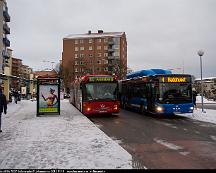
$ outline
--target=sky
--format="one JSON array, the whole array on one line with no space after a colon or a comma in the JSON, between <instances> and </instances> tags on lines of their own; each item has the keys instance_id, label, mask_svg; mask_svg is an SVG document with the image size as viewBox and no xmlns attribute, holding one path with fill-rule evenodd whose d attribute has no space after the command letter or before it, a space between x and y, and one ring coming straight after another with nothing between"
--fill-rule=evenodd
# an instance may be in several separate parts
<instances>
[{"instance_id":1,"label":"sky","mask_svg":"<svg viewBox=\"0 0 216 173\"><path fill-rule=\"evenodd\" d=\"M107 32L126 32L128 47L128 66L135 71L138 70L154 68L172 69L173 73L185 73L194 75L196 77L200 77L200 58L197 53L201 48L205 53L202 57L203 73L203 77L209 77L216 76L215 60L216 56L216 9L216 0L108 0L38 0L34 1L30 0L7 0L9 12L11 19L9 25L11 29L10 39L14 57L22 59L24 64L28 65L35 70L41 70L52 67L52 62L58 63L61 58L63 43L63 38L71 34L82 34L87 33L89 29L93 32L100 30Z\"/></svg>"}]
</instances>

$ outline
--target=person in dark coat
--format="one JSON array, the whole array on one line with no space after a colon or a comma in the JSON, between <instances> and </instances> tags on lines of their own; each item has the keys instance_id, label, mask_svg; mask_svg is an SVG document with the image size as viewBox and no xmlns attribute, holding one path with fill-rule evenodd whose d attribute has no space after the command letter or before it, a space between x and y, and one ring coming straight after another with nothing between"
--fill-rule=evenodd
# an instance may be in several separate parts
<instances>
[{"instance_id":1,"label":"person in dark coat","mask_svg":"<svg viewBox=\"0 0 216 173\"><path fill-rule=\"evenodd\" d=\"M7 104L6 97L2 92L2 88L0 88L0 134L2 131L1 127L1 123L2 119L1 121L2 112L4 112L5 115L7 112Z\"/></svg>"},{"instance_id":2,"label":"person in dark coat","mask_svg":"<svg viewBox=\"0 0 216 173\"><path fill-rule=\"evenodd\" d=\"M17 90L15 90L13 94L16 105L17 103L19 94Z\"/></svg>"},{"instance_id":3,"label":"person in dark coat","mask_svg":"<svg viewBox=\"0 0 216 173\"><path fill-rule=\"evenodd\" d=\"M195 109L196 107L196 99L197 93L195 89L193 88L192 92L193 98L193 102Z\"/></svg>"}]
</instances>

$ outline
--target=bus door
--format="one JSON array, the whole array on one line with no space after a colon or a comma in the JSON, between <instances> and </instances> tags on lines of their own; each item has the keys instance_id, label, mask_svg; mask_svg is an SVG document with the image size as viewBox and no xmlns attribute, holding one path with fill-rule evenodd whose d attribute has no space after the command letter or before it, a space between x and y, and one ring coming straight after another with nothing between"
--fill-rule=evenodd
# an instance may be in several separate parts
<instances>
[{"instance_id":1,"label":"bus door","mask_svg":"<svg viewBox=\"0 0 216 173\"><path fill-rule=\"evenodd\" d=\"M156 94L157 87L156 87L155 83L148 83L147 86L147 109L148 111L152 111L153 110L155 106Z\"/></svg>"}]
</instances>

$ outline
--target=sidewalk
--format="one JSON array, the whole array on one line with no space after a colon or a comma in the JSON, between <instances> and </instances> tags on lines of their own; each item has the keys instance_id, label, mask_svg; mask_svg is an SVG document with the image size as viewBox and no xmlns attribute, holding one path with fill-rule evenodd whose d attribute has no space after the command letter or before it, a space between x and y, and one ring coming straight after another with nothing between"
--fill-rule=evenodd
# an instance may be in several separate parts
<instances>
[{"instance_id":1,"label":"sidewalk","mask_svg":"<svg viewBox=\"0 0 216 173\"><path fill-rule=\"evenodd\" d=\"M123 169L132 169L132 156L128 153L114 141L111 139L94 125L89 119L84 116L67 101L63 100L61 103L61 116L56 115L54 116L45 115L41 117L36 117L36 101L32 102L28 100L23 100L17 104L11 103L8 106L8 114L3 116L3 131L0 135L0 169L17 169L21 168L26 169L49 169L53 168L64 169L114 169L118 168Z\"/></svg>"}]
</instances>

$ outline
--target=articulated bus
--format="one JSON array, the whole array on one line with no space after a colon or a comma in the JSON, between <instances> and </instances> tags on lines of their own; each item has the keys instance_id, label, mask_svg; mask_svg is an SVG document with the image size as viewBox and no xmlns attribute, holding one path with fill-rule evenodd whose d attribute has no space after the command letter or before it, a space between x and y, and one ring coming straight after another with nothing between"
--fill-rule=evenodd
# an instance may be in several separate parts
<instances>
[{"instance_id":1,"label":"articulated bus","mask_svg":"<svg viewBox=\"0 0 216 173\"><path fill-rule=\"evenodd\" d=\"M127 76L127 80L120 81L121 104L123 108L129 108L138 109L141 113L146 112L161 115L168 115L188 113L192 113L194 108L192 97L192 79L191 75L181 74L171 74L171 71L167 70L159 69L151 69L149 70L143 70L129 74Z\"/></svg>"},{"instance_id":2,"label":"articulated bus","mask_svg":"<svg viewBox=\"0 0 216 173\"><path fill-rule=\"evenodd\" d=\"M70 102L85 115L112 113L118 113L120 110L120 104L118 96L118 83L117 79L113 76L107 75L87 75L75 80L72 84Z\"/></svg>"}]
</instances>

